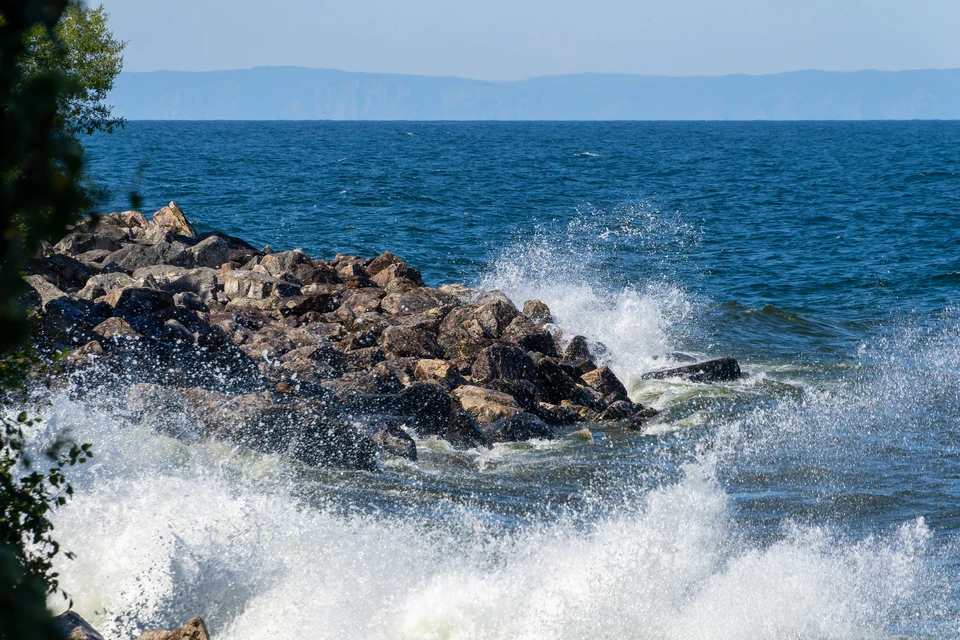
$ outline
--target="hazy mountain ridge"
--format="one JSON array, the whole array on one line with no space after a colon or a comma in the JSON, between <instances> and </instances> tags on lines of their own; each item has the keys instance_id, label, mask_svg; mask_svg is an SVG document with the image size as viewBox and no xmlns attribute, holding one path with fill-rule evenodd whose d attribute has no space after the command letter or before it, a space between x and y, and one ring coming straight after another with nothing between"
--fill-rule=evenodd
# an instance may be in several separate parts
<instances>
[{"instance_id":1,"label":"hazy mountain ridge","mask_svg":"<svg viewBox=\"0 0 960 640\"><path fill-rule=\"evenodd\" d=\"M947 70L830 72L805 71L759 76L676 77L617 74L588 74L547 76L512 82L492 82L459 78L351 72L293 67L263 67L243 70L208 72L122 72L111 95L117 114L132 120L286 120L332 119L337 120L768 120L960 119L960 69Z\"/></svg>"}]
</instances>

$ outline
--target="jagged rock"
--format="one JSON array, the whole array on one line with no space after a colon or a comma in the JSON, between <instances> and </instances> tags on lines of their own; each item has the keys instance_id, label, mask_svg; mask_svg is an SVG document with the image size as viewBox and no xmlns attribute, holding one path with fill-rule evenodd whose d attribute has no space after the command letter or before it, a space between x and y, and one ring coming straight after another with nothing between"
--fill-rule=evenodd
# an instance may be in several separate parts
<instances>
[{"instance_id":1,"label":"jagged rock","mask_svg":"<svg viewBox=\"0 0 960 640\"><path fill-rule=\"evenodd\" d=\"M549 424L558 425L569 425L574 424L580 421L580 417L576 412L571 410L567 407L549 403L540 402L537 408L533 413Z\"/></svg>"},{"instance_id":2,"label":"jagged rock","mask_svg":"<svg viewBox=\"0 0 960 640\"><path fill-rule=\"evenodd\" d=\"M621 382L611 370L605 365L579 376L587 386L605 396L613 394L625 397L627 396L627 390Z\"/></svg>"},{"instance_id":3,"label":"jagged rock","mask_svg":"<svg viewBox=\"0 0 960 640\"><path fill-rule=\"evenodd\" d=\"M391 280L390 280L382 287L384 291L388 293L413 293L422 287L416 282L404 277L397 277Z\"/></svg>"},{"instance_id":4,"label":"jagged rock","mask_svg":"<svg viewBox=\"0 0 960 640\"><path fill-rule=\"evenodd\" d=\"M216 299L220 284L218 273L215 269L206 267L199 267L189 270L182 271L178 277L171 279L161 287L165 290L174 294L185 293L191 293L197 295L204 303L208 303Z\"/></svg>"},{"instance_id":5,"label":"jagged rock","mask_svg":"<svg viewBox=\"0 0 960 640\"><path fill-rule=\"evenodd\" d=\"M472 365L472 376L475 382L482 383L497 379L530 379L535 375L536 367L534 363L521 347L507 345L494 345L483 350Z\"/></svg>"},{"instance_id":6,"label":"jagged rock","mask_svg":"<svg viewBox=\"0 0 960 640\"><path fill-rule=\"evenodd\" d=\"M435 336L427 331L419 330L410 327L398 326L389 326L382 333L380 342L385 351L402 357L407 356L422 358L434 358L442 355L442 350L437 341Z\"/></svg>"},{"instance_id":7,"label":"jagged rock","mask_svg":"<svg viewBox=\"0 0 960 640\"><path fill-rule=\"evenodd\" d=\"M127 321L119 317L112 317L107 319L93 328L93 332L107 339L123 338L128 339L137 339L142 337Z\"/></svg>"},{"instance_id":8,"label":"jagged rock","mask_svg":"<svg viewBox=\"0 0 960 640\"><path fill-rule=\"evenodd\" d=\"M370 276L376 275L382 270L392 265L399 264L404 264L402 260L389 251L385 251L372 261L366 266L366 273Z\"/></svg>"},{"instance_id":9,"label":"jagged rock","mask_svg":"<svg viewBox=\"0 0 960 640\"><path fill-rule=\"evenodd\" d=\"M380 270L375 274L369 276L379 287L384 287L396 279L404 279L412 282L418 286L423 286L423 280L420 272L416 269L408 266L404 263L400 262L388 266Z\"/></svg>"},{"instance_id":10,"label":"jagged rock","mask_svg":"<svg viewBox=\"0 0 960 640\"><path fill-rule=\"evenodd\" d=\"M75 258L59 253L31 260L27 266L32 273L43 275L52 283L59 288L66 290L75 290L83 287L87 280L93 275L89 268Z\"/></svg>"},{"instance_id":11,"label":"jagged rock","mask_svg":"<svg viewBox=\"0 0 960 640\"><path fill-rule=\"evenodd\" d=\"M66 293L51 283L42 275L35 274L26 276L23 279L38 293L40 301L38 306L42 308L50 301L67 295Z\"/></svg>"},{"instance_id":12,"label":"jagged rock","mask_svg":"<svg viewBox=\"0 0 960 640\"><path fill-rule=\"evenodd\" d=\"M362 369L368 369L385 360L386 356L385 352L381 348L374 346L368 346L347 350L344 354L346 367L353 370Z\"/></svg>"},{"instance_id":13,"label":"jagged rock","mask_svg":"<svg viewBox=\"0 0 960 640\"><path fill-rule=\"evenodd\" d=\"M509 325L519 314L518 310L507 300L495 299L491 301L483 304L475 311L474 316L476 321L491 338L500 338Z\"/></svg>"},{"instance_id":14,"label":"jagged rock","mask_svg":"<svg viewBox=\"0 0 960 640\"><path fill-rule=\"evenodd\" d=\"M300 288L270 275L253 271L233 270L226 273L223 279L223 293L231 301L241 298L247 298L253 300L263 300L272 296L280 298L299 295Z\"/></svg>"},{"instance_id":15,"label":"jagged rock","mask_svg":"<svg viewBox=\"0 0 960 640\"><path fill-rule=\"evenodd\" d=\"M496 379L485 383L490 389L510 395L523 410L532 413L537 414L539 409L540 401L539 391L535 385L527 380L509 379Z\"/></svg>"},{"instance_id":16,"label":"jagged rock","mask_svg":"<svg viewBox=\"0 0 960 640\"><path fill-rule=\"evenodd\" d=\"M381 301L385 295L383 291L377 288L362 288L344 294L342 305L349 309L355 313L378 312L381 310Z\"/></svg>"},{"instance_id":17,"label":"jagged rock","mask_svg":"<svg viewBox=\"0 0 960 640\"><path fill-rule=\"evenodd\" d=\"M199 242L188 250L192 260L192 266L199 267L218 268L225 263L229 262L230 258L230 250L226 241L222 238L218 236L211 236Z\"/></svg>"},{"instance_id":18,"label":"jagged rock","mask_svg":"<svg viewBox=\"0 0 960 640\"><path fill-rule=\"evenodd\" d=\"M197 234L193 227L186 217L182 210L175 202L171 201L168 205L156 212L153 217L153 223L159 227L173 232L173 233L191 238L195 238Z\"/></svg>"},{"instance_id":19,"label":"jagged rock","mask_svg":"<svg viewBox=\"0 0 960 640\"><path fill-rule=\"evenodd\" d=\"M621 421L630 419L636 417L648 418L657 413L655 410L648 410L642 405L626 400L620 400L610 404L597 418L601 421Z\"/></svg>"},{"instance_id":20,"label":"jagged rock","mask_svg":"<svg viewBox=\"0 0 960 640\"><path fill-rule=\"evenodd\" d=\"M483 427L483 432L491 442L515 442L533 439L552 439L556 437L555 429L538 417L526 412L522 412L503 417L492 423Z\"/></svg>"},{"instance_id":21,"label":"jagged rock","mask_svg":"<svg viewBox=\"0 0 960 640\"><path fill-rule=\"evenodd\" d=\"M125 273L121 272L107 273L95 275L88 279L85 285L76 295L77 297L89 300L94 300L103 296L113 290L137 285L137 280Z\"/></svg>"},{"instance_id":22,"label":"jagged rock","mask_svg":"<svg viewBox=\"0 0 960 640\"><path fill-rule=\"evenodd\" d=\"M384 313L393 316L405 316L420 315L435 312L438 317L442 311L445 301L437 296L418 291L406 293L391 293L382 298L381 305Z\"/></svg>"},{"instance_id":23,"label":"jagged rock","mask_svg":"<svg viewBox=\"0 0 960 640\"><path fill-rule=\"evenodd\" d=\"M77 613L73 611L67 611L56 617L56 626L65 640L103 640L103 638L94 628ZM202 640L208 640L204 638Z\"/></svg>"},{"instance_id":24,"label":"jagged rock","mask_svg":"<svg viewBox=\"0 0 960 640\"><path fill-rule=\"evenodd\" d=\"M57 243L54 247L54 251L67 255L76 256L93 251L105 251L112 252L122 248L122 243L118 240L103 234L93 233L80 232L69 234Z\"/></svg>"},{"instance_id":25,"label":"jagged rock","mask_svg":"<svg viewBox=\"0 0 960 640\"><path fill-rule=\"evenodd\" d=\"M642 375L642 379L682 378L694 382L719 382L733 380L741 377L742 373L737 361L731 357L724 357L694 364L648 372Z\"/></svg>"},{"instance_id":26,"label":"jagged rock","mask_svg":"<svg viewBox=\"0 0 960 640\"><path fill-rule=\"evenodd\" d=\"M209 633L203 620L199 617L194 617L177 629L172 631L162 630L156 630L148 631L138 637L137 640L209 640Z\"/></svg>"},{"instance_id":27,"label":"jagged rock","mask_svg":"<svg viewBox=\"0 0 960 640\"><path fill-rule=\"evenodd\" d=\"M119 289L115 289L109 292L102 299L113 308L116 315L124 315L141 316L169 308L174 306L173 296L168 292L150 288L140 287L127 287Z\"/></svg>"},{"instance_id":28,"label":"jagged rock","mask_svg":"<svg viewBox=\"0 0 960 640\"><path fill-rule=\"evenodd\" d=\"M534 323L541 326L545 324L551 324L554 322L552 314L548 306L544 303L538 300L529 300L524 303L523 310L523 315L530 319Z\"/></svg>"},{"instance_id":29,"label":"jagged rock","mask_svg":"<svg viewBox=\"0 0 960 640\"><path fill-rule=\"evenodd\" d=\"M447 441L456 448L469 448L486 445L486 440L473 418L453 403L450 396L439 385L428 382L417 382L403 389L398 395L398 409L401 414L412 419L411 425L420 436L437 436Z\"/></svg>"},{"instance_id":30,"label":"jagged rock","mask_svg":"<svg viewBox=\"0 0 960 640\"><path fill-rule=\"evenodd\" d=\"M575 378L568 373L555 358L533 353L531 356L534 361L536 368L534 379L543 400L552 404L560 404L562 400L569 397L575 390L577 386Z\"/></svg>"},{"instance_id":31,"label":"jagged rock","mask_svg":"<svg viewBox=\"0 0 960 640\"><path fill-rule=\"evenodd\" d=\"M548 356L558 356L554 340L550 333L536 324L530 319L523 315L518 315L510 323L501 336L502 340L518 345L527 351L538 352Z\"/></svg>"},{"instance_id":32,"label":"jagged rock","mask_svg":"<svg viewBox=\"0 0 960 640\"><path fill-rule=\"evenodd\" d=\"M39 342L46 347L57 346L64 346L73 347L84 344L97 337L88 329L95 318L92 304L88 301L67 296L63 296L51 300L44 304L38 328L37 335Z\"/></svg>"},{"instance_id":33,"label":"jagged rock","mask_svg":"<svg viewBox=\"0 0 960 640\"><path fill-rule=\"evenodd\" d=\"M189 246L179 241L173 242L162 241L152 245L130 244L110 254L104 261L104 265L115 264L120 269L127 272L132 272L140 268L163 264L190 268L194 266L194 260Z\"/></svg>"},{"instance_id":34,"label":"jagged rock","mask_svg":"<svg viewBox=\"0 0 960 640\"><path fill-rule=\"evenodd\" d=\"M340 278L335 270L330 265L320 261L314 261L299 249L267 255L260 261L260 265L271 275L278 278L288 274L294 277L301 285L322 284L332 284L340 282Z\"/></svg>"},{"instance_id":35,"label":"jagged rock","mask_svg":"<svg viewBox=\"0 0 960 640\"><path fill-rule=\"evenodd\" d=\"M148 277L152 278L158 286L167 285L190 271L183 267L172 265L165 265L161 264L138 268L129 276L136 280L144 281Z\"/></svg>"},{"instance_id":36,"label":"jagged rock","mask_svg":"<svg viewBox=\"0 0 960 640\"><path fill-rule=\"evenodd\" d=\"M468 413L481 425L490 424L502 418L521 413L522 410L513 397L507 394L471 385L467 385L456 388L452 393L464 410Z\"/></svg>"},{"instance_id":37,"label":"jagged rock","mask_svg":"<svg viewBox=\"0 0 960 640\"><path fill-rule=\"evenodd\" d=\"M420 359L417 363L414 376L417 381L436 382L448 390L451 390L465 383L464 378L453 364L441 359Z\"/></svg>"}]
</instances>

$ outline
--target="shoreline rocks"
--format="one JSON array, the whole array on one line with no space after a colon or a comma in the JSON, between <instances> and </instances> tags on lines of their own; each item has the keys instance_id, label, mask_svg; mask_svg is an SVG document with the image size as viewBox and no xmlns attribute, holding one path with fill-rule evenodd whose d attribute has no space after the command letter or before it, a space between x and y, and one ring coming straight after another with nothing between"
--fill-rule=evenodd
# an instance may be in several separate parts
<instances>
[{"instance_id":1,"label":"shoreline rocks","mask_svg":"<svg viewBox=\"0 0 960 640\"><path fill-rule=\"evenodd\" d=\"M298 250L275 253L221 233L197 233L180 207L173 201L149 219L137 212L112 213L81 225L54 246L52 253L32 260L27 278L39 313L37 347L49 353L71 348L66 365L95 394L107 377L120 375L128 384L127 406L158 429L183 438L221 438L259 451L283 453L311 465L376 470L378 456L393 455L416 459L414 436L443 438L456 448L487 446L496 442L558 437L563 426L584 422L623 422L637 426L657 413L631 401L621 380L598 360L601 355L582 335L562 340L543 301L529 300L519 309L500 291L482 292L458 285L426 286L420 272L389 251L371 258L340 254L329 260L315 259ZM719 366L706 363L681 368L689 378L731 375L736 361Z\"/></svg>"}]
</instances>

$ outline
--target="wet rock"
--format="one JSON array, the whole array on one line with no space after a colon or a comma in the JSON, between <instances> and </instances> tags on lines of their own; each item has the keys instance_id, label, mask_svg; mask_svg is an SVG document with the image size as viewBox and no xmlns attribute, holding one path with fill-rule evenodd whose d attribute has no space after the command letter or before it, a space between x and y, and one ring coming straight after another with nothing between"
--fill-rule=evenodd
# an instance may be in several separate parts
<instances>
[{"instance_id":1,"label":"wet rock","mask_svg":"<svg viewBox=\"0 0 960 640\"><path fill-rule=\"evenodd\" d=\"M581 380L589 387L604 396L608 396L612 394L625 397L627 396L627 391L625 387L613 372L607 366L602 366L580 376Z\"/></svg>"},{"instance_id":2,"label":"wet rock","mask_svg":"<svg viewBox=\"0 0 960 640\"><path fill-rule=\"evenodd\" d=\"M484 383L498 379L510 379L515 380L528 379L534 376L536 371L536 366L529 356L520 347L505 345L496 345L484 349L479 355L472 366L472 378L479 383Z\"/></svg>"},{"instance_id":3,"label":"wet rock","mask_svg":"<svg viewBox=\"0 0 960 640\"><path fill-rule=\"evenodd\" d=\"M209 640L210 636L206 626L202 618L198 617L194 617L177 629L172 631L162 630L156 630L148 631L138 637L137 640Z\"/></svg>"},{"instance_id":4,"label":"wet rock","mask_svg":"<svg viewBox=\"0 0 960 640\"><path fill-rule=\"evenodd\" d=\"M580 417L578 413L566 407L555 404L540 402L533 413L549 424L556 425L570 425L575 424L580 421Z\"/></svg>"},{"instance_id":5,"label":"wet rock","mask_svg":"<svg viewBox=\"0 0 960 640\"><path fill-rule=\"evenodd\" d=\"M365 269L368 276L372 276L376 275L382 270L392 265L400 264L404 264L402 260L389 251L385 251L368 264Z\"/></svg>"},{"instance_id":6,"label":"wet rock","mask_svg":"<svg viewBox=\"0 0 960 640\"><path fill-rule=\"evenodd\" d=\"M153 223L158 227L189 238L195 238L197 234L192 225L176 202L171 201L168 205L156 212L153 217Z\"/></svg>"},{"instance_id":7,"label":"wet rock","mask_svg":"<svg viewBox=\"0 0 960 640\"><path fill-rule=\"evenodd\" d=\"M415 441L402 427L401 420L394 418L387 418L381 420L377 427L370 431L370 438L382 453L415 461L418 459Z\"/></svg>"},{"instance_id":8,"label":"wet rock","mask_svg":"<svg viewBox=\"0 0 960 640\"><path fill-rule=\"evenodd\" d=\"M391 280L390 280L382 287L384 291L388 293L412 293L417 291L420 287L419 283L404 277L397 277Z\"/></svg>"},{"instance_id":9,"label":"wet rock","mask_svg":"<svg viewBox=\"0 0 960 640\"><path fill-rule=\"evenodd\" d=\"M699 383L728 381L738 379L742 374L738 363L733 357L724 357L703 362L649 372L642 375L642 379L655 379L680 378Z\"/></svg>"},{"instance_id":10,"label":"wet rock","mask_svg":"<svg viewBox=\"0 0 960 640\"><path fill-rule=\"evenodd\" d=\"M518 315L510 323L501 336L502 340L518 345L527 351L538 352L548 356L558 356L554 340L550 333L523 315Z\"/></svg>"},{"instance_id":11,"label":"wet rock","mask_svg":"<svg viewBox=\"0 0 960 640\"><path fill-rule=\"evenodd\" d=\"M100 343L95 340L91 341L78 348L71 351L63 361L65 365L75 367L83 366L92 363L102 356L104 352Z\"/></svg>"},{"instance_id":12,"label":"wet rock","mask_svg":"<svg viewBox=\"0 0 960 640\"><path fill-rule=\"evenodd\" d=\"M538 300L529 300L524 303L523 310L523 315L537 325L541 326L545 324L552 324L554 321L549 307L544 303Z\"/></svg>"},{"instance_id":13,"label":"wet rock","mask_svg":"<svg viewBox=\"0 0 960 640\"><path fill-rule=\"evenodd\" d=\"M524 411L534 413L538 412L540 401L539 391L535 385L527 380L505 379L497 379L485 383L487 388L510 395Z\"/></svg>"},{"instance_id":14,"label":"wet rock","mask_svg":"<svg viewBox=\"0 0 960 640\"><path fill-rule=\"evenodd\" d=\"M348 369L359 370L364 370L369 369L386 359L386 354L382 349L376 346L371 346L347 350L344 354L345 364Z\"/></svg>"},{"instance_id":15,"label":"wet rock","mask_svg":"<svg viewBox=\"0 0 960 640\"><path fill-rule=\"evenodd\" d=\"M466 385L456 389L452 393L464 410L468 413L481 425L490 424L502 418L518 414L523 411L513 397L507 394L471 385Z\"/></svg>"},{"instance_id":16,"label":"wet rock","mask_svg":"<svg viewBox=\"0 0 960 640\"><path fill-rule=\"evenodd\" d=\"M400 414L410 419L410 424L421 437L436 436L446 440L455 448L462 449L486 445L487 441L471 416L455 404L445 390L436 384L427 382L417 382L407 387L398 394L398 410Z\"/></svg>"},{"instance_id":17,"label":"wet rock","mask_svg":"<svg viewBox=\"0 0 960 640\"><path fill-rule=\"evenodd\" d=\"M537 386L544 401L553 404L560 404L563 399L567 398L575 392L577 386L576 379L565 370L557 359L535 353L531 355L536 367L535 375L533 380Z\"/></svg>"},{"instance_id":18,"label":"wet rock","mask_svg":"<svg viewBox=\"0 0 960 640\"><path fill-rule=\"evenodd\" d=\"M381 345L386 352L395 354L402 357L408 356L420 358L434 358L442 355L442 350L434 335L427 331L401 326L389 326L383 332L381 338Z\"/></svg>"},{"instance_id":19,"label":"wet rock","mask_svg":"<svg viewBox=\"0 0 960 640\"><path fill-rule=\"evenodd\" d=\"M515 442L536 439L553 439L557 435L554 428L536 416L525 412L505 416L490 424L483 427L483 432L491 442Z\"/></svg>"},{"instance_id":20,"label":"wet rock","mask_svg":"<svg viewBox=\"0 0 960 640\"><path fill-rule=\"evenodd\" d=\"M45 347L74 347L82 345L98 337L89 330L91 323L94 318L93 305L88 301L67 296L63 296L51 300L44 304L36 335L40 344Z\"/></svg>"},{"instance_id":21,"label":"wet rock","mask_svg":"<svg viewBox=\"0 0 960 640\"><path fill-rule=\"evenodd\" d=\"M55 618L56 626L65 640L103 640L103 638L94 628L77 613L73 611L66 611Z\"/></svg>"},{"instance_id":22,"label":"wet rock","mask_svg":"<svg viewBox=\"0 0 960 640\"><path fill-rule=\"evenodd\" d=\"M405 316L426 314L433 311L440 311L445 301L439 297L418 291L406 293L390 293L382 299L381 306L384 313L393 316Z\"/></svg>"},{"instance_id":23,"label":"wet rock","mask_svg":"<svg viewBox=\"0 0 960 640\"><path fill-rule=\"evenodd\" d=\"M112 317L107 319L93 328L93 332L106 339L137 339L142 337L127 321L119 317Z\"/></svg>"},{"instance_id":24,"label":"wet rock","mask_svg":"<svg viewBox=\"0 0 960 640\"><path fill-rule=\"evenodd\" d=\"M477 308L474 314L474 318L479 325L491 338L500 338L510 324L519 313L509 300L495 299L484 304Z\"/></svg>"},{"instance_id":25,"label":"wet rock","mask_svg":"<svg viewBox=\"0 0 960 640\"><path fill-rule=\"evenodd\" d=\"M466 382L455 365L444 360L440 359L420 359L417 363L415 369L414 376L417 381L432 382L436 382L448 390L452 390Z\"/></svg>"}]
</instances>

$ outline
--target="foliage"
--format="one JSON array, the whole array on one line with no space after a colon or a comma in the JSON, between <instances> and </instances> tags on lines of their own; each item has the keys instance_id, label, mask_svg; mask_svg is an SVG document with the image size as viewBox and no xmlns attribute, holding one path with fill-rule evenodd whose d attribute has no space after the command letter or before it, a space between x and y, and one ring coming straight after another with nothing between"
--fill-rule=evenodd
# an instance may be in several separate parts
<instances>
[{"instance_id":1,"label":"foliage","mask_svg":"<svg viewBox=\"0 0 960 640\"><path fill-rule=\"evenodd\" d=\"M28 78L52 71L61 72L73 81L72 91L60 95L60 111L66 130L73 135L84 133L89 135L97 131L112 131L123 124L123 119L111 117L111 106L104 103L122 66L122 53L126 43L114 39L107 25L107 14L102 6L91 10L71 1L54 30L55 38L51 38L46 29L38 25L28 32L26 43L27 53L24 59L24 73Z\"/></svg>"},{"instance_id":2,"label":"foliage","mask_svg":"<svg viewBox=\"0 0 960 640\"><path fill-rule=\"evenodd\" d=\"M119 125L102 102L120 68L119 54L124 46L111 38L102 8L88 12L71 0L0 0L0 394L5 412L12 406L24 406L29 379L43 379L48 372L36 367L40 360L30 351L21 351L31 328L23 300L28 287L21 276L26 265L48 241L61 237L89 206L88 194L82 183L82 148L75 136ZM45 605L45 595L58 589L57 576L51 570L53 559L60 550L52 535L50 512L73 492L63 470L90 457L89 446L59 442L45 453L49 463L45 469L37 469L26 453L25 428L34 424L26 412L0 419L0 637L57 637Z\"/></svg>"}]
</instances>

